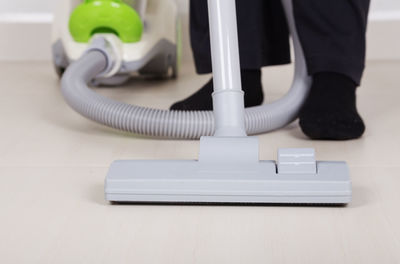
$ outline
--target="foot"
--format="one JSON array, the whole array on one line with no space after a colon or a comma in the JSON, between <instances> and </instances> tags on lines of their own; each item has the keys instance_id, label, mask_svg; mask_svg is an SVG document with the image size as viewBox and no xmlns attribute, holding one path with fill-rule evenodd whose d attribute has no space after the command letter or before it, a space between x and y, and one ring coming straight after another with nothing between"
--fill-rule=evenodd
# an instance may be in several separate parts
<instances>
[{"instance_id":1,"label":"foot","mask_svg":"<svg viewBox=\"0 0 400 264\"><path fill-rule=\"evenodd\" d=\"M212 79L207 83L198 91L189 97L172 105L170 109L173 110L185 110L189 111L202 110L212 110L213 108L212 98L211 96L213 92L213 79ZM250 107L254 106L261 105L264 99L262 88L261 77L261 70L241 70L242 82L242 87L245 93L245 106Z\"/></svg>"},{"instance_id":2,"label":"foot","mask_svg":"<svg viewBox=\"0 0 400 264\"><path fill-rule=\"evenodd\" d=\"M300 125L303 132L312 139L329 140L344 140L355 139L361 137L366 129L363 121L356 108L356 89L357 85L351 79L344 75L336 73L326 72L318 73L313 76L313 84L308 98L300 113Z\"/></svg>"}]
</instances>

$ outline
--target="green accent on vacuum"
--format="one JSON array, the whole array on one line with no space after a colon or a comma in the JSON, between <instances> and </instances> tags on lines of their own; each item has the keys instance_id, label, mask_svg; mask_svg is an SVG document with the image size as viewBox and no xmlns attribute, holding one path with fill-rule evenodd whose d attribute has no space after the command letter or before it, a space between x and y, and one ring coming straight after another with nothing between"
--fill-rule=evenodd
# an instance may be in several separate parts
<instances>
[{"instance_id":1,"label":"green accent on vacuum","mask_svg":"<svg viewBox=\"0 0 400 264\"><path fill-rule=\"evenodd\" d=\"M99 33L111 33L115 34L125 43L132 43L140 41L143 30L143 24L139 15L133 8L119 0L85 0L84 2L77 6L71 15L69 22L69 29L74 41L82 43L88 43L93 35Z\"/></svg>"}]
</instances>

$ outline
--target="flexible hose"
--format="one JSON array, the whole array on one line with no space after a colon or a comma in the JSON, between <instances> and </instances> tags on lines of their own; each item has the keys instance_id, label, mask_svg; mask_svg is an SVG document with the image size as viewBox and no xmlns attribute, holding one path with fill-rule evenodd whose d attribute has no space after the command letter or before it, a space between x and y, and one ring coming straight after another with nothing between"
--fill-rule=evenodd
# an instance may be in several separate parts
<instances>
[{"instance_id":1,"label":"flexible hose","mask_svg":"<svg viewBox=\"0 0 400 264\"><path fill-rule=\"evenodd\" d=\"M108 58L103 50L94 49L88 52L69 66L62 79L62 94L69 105L79 113L92 120L113 128L134 133L158 137L193 139L197 139L203 136L211 136L214 132L214 116L212 111L171 111L141 107L120 102L110 99L98 94L88 87L88 83L105 70L108 66ZM246 109L245 118L247 133L251 135L268 132L285 126L297 118L298 113L308 93L310 85L310 79L307 74L303 52L300 44L294 22L292 10L292 4L290 0L282 0L287 14L289 26L293 40L295 52L295 76L291 89L283 98L273 103Z\"/></svg>"}]
</instances>

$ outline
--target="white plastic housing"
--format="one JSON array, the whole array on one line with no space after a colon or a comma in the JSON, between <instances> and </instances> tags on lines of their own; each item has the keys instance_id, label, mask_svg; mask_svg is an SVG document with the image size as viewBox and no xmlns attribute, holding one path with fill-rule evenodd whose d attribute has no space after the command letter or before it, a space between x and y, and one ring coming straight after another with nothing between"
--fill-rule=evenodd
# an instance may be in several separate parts
<instances>
[{"instance_id":1,"label":"white plastic housing","mask_svg":"<svg viewBox=\"0 0 400 264\"><path fill-rule=\"evenodd\" d=\"M174 0L148 0L141 2L139 13L146 12L140 16L145 18L145 24L144 33L141 41L134 43L123 43L121 49L121 53L124 61L129 62L142 60L145 55L150 53L152 48L161 40L165 40L176 45L176 32L178 11ZM52 37L52 43L54 44L58 41L62 42L64 49L69 61L76 61L85 51L89 47L90 43L78 43L74 41L69 31L68 25L70 16L75 7L81 3L81 0L60 0L57 6L53 28Z\"/></svg>"}]
</instances>

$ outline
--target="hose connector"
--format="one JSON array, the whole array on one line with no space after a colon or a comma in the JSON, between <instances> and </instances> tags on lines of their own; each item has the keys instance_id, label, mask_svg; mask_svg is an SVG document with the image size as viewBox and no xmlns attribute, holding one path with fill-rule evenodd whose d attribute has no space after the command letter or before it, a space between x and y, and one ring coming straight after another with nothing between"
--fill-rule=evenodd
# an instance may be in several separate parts
<instances>
[{"instance_id":1,"label":"hose connector","mask_svg":"<svg viewBox=\"0 0 400 264\"><path fill-rule=\"evenodd\" d=\"M112 34L96 34L92 39L89 47L83 56L87 53L94 51L99 51L106 57L107 65L103 72L102 71L96 78L108 78L113 76L118 73L121 67L122 63L122 44L120 40L116 35Z\"/></svg>"}]
</instances>

